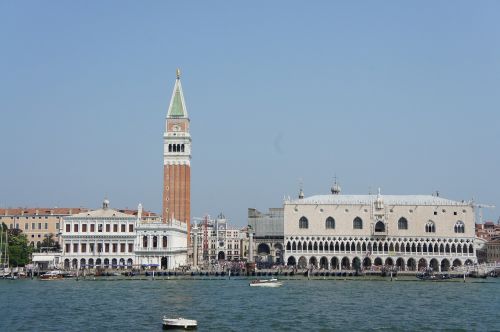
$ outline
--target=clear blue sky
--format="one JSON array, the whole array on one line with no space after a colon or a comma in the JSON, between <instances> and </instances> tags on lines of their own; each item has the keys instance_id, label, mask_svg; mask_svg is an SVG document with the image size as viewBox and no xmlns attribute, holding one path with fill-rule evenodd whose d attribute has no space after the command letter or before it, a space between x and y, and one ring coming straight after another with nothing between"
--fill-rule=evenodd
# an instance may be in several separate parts
<instances>
[{"instance_id":1,"label":"clear blue sky","mask_svg":"<svg viewBox=\"0 0 500 332\"><path fill-rule=\"evenodd\" d=\"M263 209L280 206L284 195L296 196L301 178L306 196L328 192L336 173L346 194L364 194L380 186L385 194L430 194L438 189L446 199L471 199L499 206L495 211L484 211L487 217L496 221L500 213L500 3L496 1L387 1L345 2L264 1L258 2L208 1L188 2L172 1L0 1L0 122L0 206L73 206L98 207L106 194L115 208L134 208L141 201L146 209L161 211L163 125L175 78L175 68L180 67L193 140L192 177L192 216L224 212L237 226L246 224L247 207Z\"/></svg>"}]
</instances>

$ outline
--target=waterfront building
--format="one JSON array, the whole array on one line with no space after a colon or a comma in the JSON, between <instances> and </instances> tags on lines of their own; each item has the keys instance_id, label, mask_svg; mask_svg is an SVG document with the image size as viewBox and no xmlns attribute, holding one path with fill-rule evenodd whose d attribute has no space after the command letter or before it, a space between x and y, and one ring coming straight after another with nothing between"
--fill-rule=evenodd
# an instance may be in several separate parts
<instances>
[{"instance_id":1,"label":"waterfront building","mask_svg":"<svg viewBox=\"0 0 500 332\"><path fill-rule=\"evenodd\" d=\"M284 246L283 242L284 234L284 225L283 208L270 208L267 213L263 213L253 208L248 208L248 224L253 232L253 236L254 248L256 248L256 255L253 259L262 265L283 264L283 250Z\"/></svg>"},{"instance_id":2,"label":"waterfront building","mask_svg":"<svg viewBox=\"0 0 500 332\"><path fill-rule=\"evenodd\" d=\"M500 237L492 240L486 243L486 261L489 263L496 263L494 262L500 263Z\"/></svg>"},{"instance_id":3,"label":"waterfront building","mask_svg":"<svg viewBox=\"0 0 500 332\"><path fill-rule=\"evenodd\" d=\"M138 263L134 252L134 242L136 238L136 228L138 217L128 214L120 212L109 207L109 202L106 198L103 203L101 209L84 212L64 217L61 231L62 251L62 260L64 268L68 269L71 268L75 269L100 267L105 268L132 267Z\"/></svg>"},{"instance_id":4,"label":"waterfront building","mask_svg":"<svg viewBox=\"0 0 500 332\"><path fill-rule=\"evenodd\" d=\"M177 77L175 83L167 114L164 136L164 154L163 162L164 166L162 216L163 222L167 223L171 220L177 220L186 224L188 232L190 231L190 180L191 138L189 128L190 122L184 98L180 77L180 71L177 69Z\"/></svg>"},{"instance_id":5,"label":"waterfront building","mask_svg":"<svg viewBox=\"0 0 500 332\"><path fill-rule=\"evenodd\" d=\"M170 219L166 224L160 220L149 220L141 218L142 205L139 205L139 215L136 227L136 235L134 249L136 257L136 262L142 267L159 267L163 269L173 269L187 264L187 224L179 221Z\"/></svg>"},{"instance_id":6,"label":"waterfront building","mask_svg":"<svg viewBox=\"0 0 500 332\"><path fill-rule=\"evenodd\" d=\"M369 269L383 265L396 266L401 270L414 270L430 267L437 271L447 271L453 266L476 263L474 223L474 212L472 202L450 200L438 196L424 195L382 195L379 190L378 195L340 195L340 186L335 183L329 195L317 195L305 198L302 191L297 199L287 199L284 203L284 224L285 260L289 266L312 267L330 269L353 269L362 268Z\"/></svg>"},{"instance_id":7,"label":"waterfront building","mask_svg":"<svg viewBox=\"0 0 500 332\"><path fill-rule=\"evenodd\" d=\"M191 252L197 251L197 265L204 265L213 264L219 261L239 261L244 259L246 254L241 248L246 238L246 234L245 230L239 229L230 225L225 216L221 213L215 219L211 219L208 215L204 218L199 218L195 228L193 227L191 233L191 241L192 247ZM194 255L190 256L192 262ZM195 235L197 240L194 240Z\"/></svg>"},{"instance_id":8,"label":"waterfront building","mask_svg":"<svg viewBox=\"0 0 500 332\"><path fill-rule=\"evenodd\" d=\"M82 208L7 208L5 209L0 209L0 224L4 223L11 229L20 229L26 235L29 242L33 246L40 247L44 239L52 235L55 241L59 243L59 237L60 227L63 217L82 212L88 211L88 209Z\"/></svg>"}]
</instances>

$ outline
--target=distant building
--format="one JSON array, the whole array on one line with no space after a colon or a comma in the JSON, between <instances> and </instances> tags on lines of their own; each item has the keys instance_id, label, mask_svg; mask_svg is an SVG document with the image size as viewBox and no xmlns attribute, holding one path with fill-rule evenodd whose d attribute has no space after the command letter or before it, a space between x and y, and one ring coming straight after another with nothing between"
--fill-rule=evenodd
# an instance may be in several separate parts
<instances>
[{"instance_id":1,"label":"distant building","mask_svg":"<svg viewBox=\"0 0 500 332\"><path fill-rule=\"evenodd\" d=\"M430 267L437 271L447 271L452 266L476 263L474 221L474 211L471 203L454 201L435 196L417 195L372 195L341 195L339 186L335 184L330 195L318 195L305 198L302 192L297 199L286 200L284 204L284 223L285 259L288 265L303 267L313 266L317 268L334 269L370 268L384 265L395 266L402 270L414 270Z\"/></svg>"},{"instance_id":2,"label":"distant building","mask_svg":"<svg viewBox=\"0 0 500 332\"><path fill-rule=\"evenodd\" d=\"M206 265L221 261L239 261L245 259L245 253L242 249L242 245L246 237L246 232L233 226L229 225L225 217L221 212L215 220L208 217L204 220L199 221L192 230L191 235L191 247L195 245L194 236L198 237L196 242L197 248L192 248L191 251L197 250L198 265ZM190 257L192 262L193 256Z\"/></svg>"},{"instance_id":3,"label":"distant building","mask_svg":"<svg viewBox=\"0 0 500 332\"><path fill-rule=\"evenodd\" d=\"M54 240L59 242L59 237L60 227L62 223L62 218L66 216L87 211L89 209L81 208L8 208L6 209L0 209L0 224L4 223L11 229L20 229L26 235L29 242L32 246L39 247L45 238L52 235Z\"/></svg>"},{"instance_id":4,"label":"distant building","mask_svg":"<svg viewBox=\"0 0 500 332\"><path fill-rule=\"evenodd\" d=\"M248 208L248 225L254 233L253 237L255 245L254 245L256 257L253 257L257 263L262 265L281 264L283 263L284 233L284 208L270 208L267 213L263 213L253 208Z\"/></svg>"},{"instance_id":5,"label":"distant building","mask_svg":"<svg viewBox=\"0 0 500 332\"><path fill-rule=\"evenodd\" d=\"M487 242L486 247L486 259L488 263L500 262L500 238L498 238Z\"/></svg>"}]
</instances>

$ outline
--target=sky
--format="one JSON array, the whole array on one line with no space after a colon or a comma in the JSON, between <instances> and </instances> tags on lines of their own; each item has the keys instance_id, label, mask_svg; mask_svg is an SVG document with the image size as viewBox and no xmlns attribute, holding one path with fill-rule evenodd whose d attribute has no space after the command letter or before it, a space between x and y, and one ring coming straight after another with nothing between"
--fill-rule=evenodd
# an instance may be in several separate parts
<instances>
[{"instance_id":1,"label":"sky","mask_svg":"<svg viewBox=\"0 0 500 332\"><path fill-rule=\"evenodd\" d=\"M382 194L431 194L438 191L442 197L496 205L497 209L484 209L485 218L496 221L500 215L500 1L342 1L259 1L245 2L223 1L0 1L0 207L99 207L106 196L114 208L136 208L139 202L148 210L161 212L163 160L163 136L166 114L175 80L176 67L181 69L185 100L191 121L192 149L192 217L222 213L235 225L247 225L247 208L267 209L281 206L284 197L296 197L301 183L306 196L328 193L336 176L344 194L367 194L381 188Z\"/></svg>"}]
</instances>

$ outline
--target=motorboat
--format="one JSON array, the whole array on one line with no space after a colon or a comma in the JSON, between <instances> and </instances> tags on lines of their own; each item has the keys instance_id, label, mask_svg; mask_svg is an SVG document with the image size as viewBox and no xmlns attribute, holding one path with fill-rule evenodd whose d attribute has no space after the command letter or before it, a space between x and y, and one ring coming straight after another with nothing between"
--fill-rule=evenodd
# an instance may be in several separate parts
<instances>
[{"instance_id":1,"label":"motorboat","mask_svg":"<svg viewBox=\"0 0 500 332\"><path fill-rule=\"evenodd\" d=\"M165 315L163 318L163 328L166 329L185 329L183 330L197 329L197 321L195 320L191 320L179 317L180 318L167 318Z\"/></svg>"},{"instance_id":2,"label":"motorboat","mask_svg":"<svg viewBox=\"0 0 500 332\"><path fill-rule=\"evenodd\" d=\"M279 287L283 285L283 283L279 281L275 278L271 278L273 279L260 279L254 280L251 282L250 282L249 286L254 287Z\"/></svg>"},{"instance_id":3,"label":"motorboat","mask_svg":"<svg viewBox=\"0 0 500 332\"><path fill-rule=\"evenodd\" d=\"M40 279L43 280L53 280L62 279L63 277L62 273L60 271L54 270L55 271L50 271L40 276Z\"/></svg>"}]
</instances>

